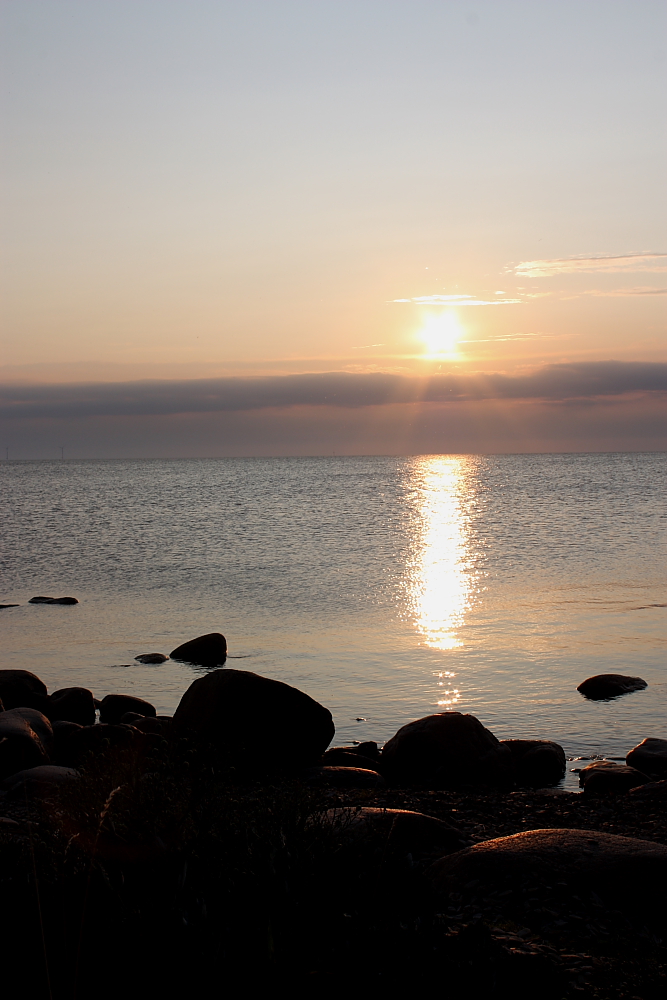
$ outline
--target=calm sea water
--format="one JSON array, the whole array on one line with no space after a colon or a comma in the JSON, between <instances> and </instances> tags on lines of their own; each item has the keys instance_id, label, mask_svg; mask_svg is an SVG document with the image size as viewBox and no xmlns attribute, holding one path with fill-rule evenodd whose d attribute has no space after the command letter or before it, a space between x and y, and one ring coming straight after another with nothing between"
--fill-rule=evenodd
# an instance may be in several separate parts
<instances>
[{"instance_id":1,"label":"calm sea water","mask_svg":"<svg viewBox=\"0 0 667 1000\"><path fill-rule=\"evenodd\" d=\"M234 659L227 663L292 683L331 708L340 741L389 738L406 721L432 712L454 709L473 713L500 738L541 737L560 741L570 756L600 754L621 757L644 736L667 737L667 558L667 457L663 454L460 456L218 460L13 462L3 463L2 602L22 605L1 612L3 666L28 668L41 676L50 688L86 685L99 697L121 691L147 698L163 713L172 713L198 669L174 662L144 667L133 660L138 653L169 650L202 632L223 631ZM575 690L581 679L600 671L641 675L649 689L608 703L587 703ZM27 605L33 595L78 596L80 605L69 607Z\"/></svg>"}]
</instances>

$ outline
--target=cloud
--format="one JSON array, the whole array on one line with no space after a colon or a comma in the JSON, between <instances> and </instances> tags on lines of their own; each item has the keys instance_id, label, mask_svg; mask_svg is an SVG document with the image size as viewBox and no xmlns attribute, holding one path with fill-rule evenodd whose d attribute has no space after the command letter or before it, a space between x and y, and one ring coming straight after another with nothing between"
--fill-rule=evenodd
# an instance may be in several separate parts
<instances>
[{"instance_id":1,"label":"cloud","mask_svg":"<svg viewBox=\"0 0 667 1000\"><path fill-rule=\"evenodd\" d=\"M663 295L667 294L667 287L658 288L652 287L634 287L630 288L609 290L601 290L595 289L582 292L581 295L586 295L598 297L621 297L644 296Z\"/></svg>"},{"instance_id":2,"label":"cloud","mask_svg":"<svg viewBox=\"0 0 667 1000\"><path fill-rule=\"evenodd\" d=\"M564 258L524 261L507 270L521 277L541 277L588 272L616 272L661 271L667 267L667 253L642 252L621 255L599 254L586 256L582 255Z\"/></svg>"},{"instance_id":3,"label":"cloud","mask_svg":"<svg viewBox=\"0 0 667 1000\"><path fill-rule=\"evenodd\" d=\"M408 303L423 306L423 305L454 306L458 307L463 306L492 306L510 304L520 304L522 299L498 299L490 300L478 299L468 295L457 294L455 295L434 295L392 300L392 303ZM495 294L505 294L496 292Z\"/></svg>"},{"instance_id":4,"label":"cloud","mask_svg":"<svg viewBox=\"0 0 667 1000\"><path fill-rule=\"evenodd\" d=\"M512 375L497 372L465 374L449 373L426 376L412 376L381 372L362 373L340 372L276 376L113 383L19 385L15 383L0 388L0 417L7 420L43 418L78 419L106 416L138 417L221 412L233 412L296 407L326 407L344 409L414 403L443 403L477 400L548 400L593 399L633 393L667 393L667 363L606 361L547 365L526 374Z\"/></svg>"}]
</instances>

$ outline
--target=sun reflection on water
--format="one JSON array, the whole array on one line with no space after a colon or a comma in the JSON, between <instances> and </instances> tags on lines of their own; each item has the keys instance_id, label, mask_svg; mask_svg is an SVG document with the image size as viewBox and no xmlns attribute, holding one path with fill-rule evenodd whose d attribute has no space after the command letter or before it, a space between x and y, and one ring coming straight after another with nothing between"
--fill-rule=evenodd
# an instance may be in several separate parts
<instances>
[{"instance_id":1,"label":"sun reflection on water","mask_svg":"<svg viewBox=\"0 0 667 1000\"><path fill-rule=\"evenodd\" d=\"M438 650L453 650L462 646L461 631L473 594L473 575L471 571L467 503L469 490L467 457L428 457L418 462L415 469L415 500L420 529L410 576L411 601L415 625L425 645ZM460 693L451 670L436 671L438 690L438 705L447 710L458 702Z\"/></svg>"}]
</instances>

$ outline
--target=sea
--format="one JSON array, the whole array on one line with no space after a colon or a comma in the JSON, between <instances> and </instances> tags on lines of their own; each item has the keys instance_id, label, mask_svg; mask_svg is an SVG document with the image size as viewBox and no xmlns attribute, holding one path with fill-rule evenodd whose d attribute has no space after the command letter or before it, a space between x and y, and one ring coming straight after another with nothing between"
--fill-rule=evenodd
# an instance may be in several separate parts
<instances>
[{"instance_id":1,"label":"sea","mask_svg":"<svg viewBox=\"0 0 667 1000\"><path fill-rule=\"evenodd\" d=\"M203 669L171 660L149 667L134 660L139 653L171 651L182 642L208 632L223 632L229 647L228 667L253 671L299 687L333 711L337 745L370 739L382 744L408 721L436 712L474 713L498 738L545 738L562 743L569 758L566 786L575 789L580 758L621 758L644 737L667 737L667 454L462 455L103 461L8 461L0 466L3 499L0 602L20 606L1 610L2 667L31 669L52 689L85 685L99 698L116 691L146 698L163 714L173 714L181 696ZM577 692L578 683L597 673L623 673L645 678L647 689L609 701L589 702ZM76 596L78 605L30 605L36 596Z\"/></svg>"}]
</instances>

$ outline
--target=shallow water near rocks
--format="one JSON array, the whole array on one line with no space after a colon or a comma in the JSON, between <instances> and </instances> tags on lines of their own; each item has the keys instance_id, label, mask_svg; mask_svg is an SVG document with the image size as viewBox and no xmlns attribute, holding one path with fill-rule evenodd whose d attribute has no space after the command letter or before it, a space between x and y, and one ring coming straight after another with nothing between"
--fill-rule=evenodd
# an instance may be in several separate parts
<instances>
[{"instance_id":1,"label":"shallow water near rocks","mask_svg":"<svg viewBox=\"0 0 667 1000\"><path fill-rule=\"evenodd\" d=\"M333 710L338 742L388 739L404 722L432 712L455 710L473 713L500 738L551 738L561 743L570 757L601 755L620 757L647 735L667 738L667 502L665 454L558 455L27 462L3 462L2 602L21 605L0 611L4 666L31 669L52 689L72 685L89 686L99 698L118 691L147 699L170 715L199 669L175 661L146 666L133 660L138 653L168 652L184 641L211 630L224 632L229 644L228 666L251 670L294 684ZM587 702L575 688L592 673L641 675L649 688L608 702ZM28 605L34 595L78 597L76 606Z\"/></svg>"}]
</instances>

